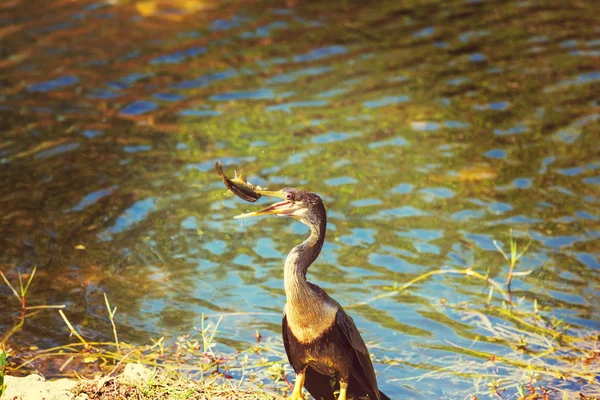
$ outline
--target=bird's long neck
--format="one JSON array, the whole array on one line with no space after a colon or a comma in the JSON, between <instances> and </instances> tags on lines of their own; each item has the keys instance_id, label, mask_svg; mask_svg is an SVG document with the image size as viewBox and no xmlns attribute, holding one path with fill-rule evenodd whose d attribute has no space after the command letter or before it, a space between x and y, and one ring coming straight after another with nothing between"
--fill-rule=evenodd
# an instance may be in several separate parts
<instances>
[{"instance_id":1,"label":"bird's long neck","mask_svg":"<svg viewBox=\"0 0 600 400\"><path fill-rule=\"evenodd\" d=\"M339 305L317 286L309 283L305 277L308 269L318 256L322 248L325 237L326 227L326 219L324 208L318 220L307 223L311 229L311 234L305 241L292 249L286 260L284 272L284 283L286 296L285 317L292 334L301 343L310 343L322 336L324 332L330 329L335 320L338 311Z\"/></svg>"},{"instance_id":2,"label":"bird's long neck","mask_svg":"<svg viewBox=\"0 0 600 400\"><path fill-rule=\"evenodd\" d=\"M314 295L314 291L308 283L306 277L307 270L316 259L321 251L324 242L326 231L326 218L324 215L319 224L310 224L311 232L309 237L303 242L292 249L286 259L284 273L284 283L287 301L293 304L304 303L310 300Z\"/></svg>"}]
</instances>

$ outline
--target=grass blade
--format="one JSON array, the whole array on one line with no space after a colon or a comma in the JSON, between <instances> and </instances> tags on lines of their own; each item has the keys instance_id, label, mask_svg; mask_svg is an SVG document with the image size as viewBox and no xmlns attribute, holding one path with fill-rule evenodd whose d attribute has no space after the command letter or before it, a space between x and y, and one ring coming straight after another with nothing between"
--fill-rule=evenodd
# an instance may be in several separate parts
<instances>
[{"instance_id":1,"label":"grass blade","mask_svg":"<svg viewBox=\"0 0 600 400\"><path fill-rule=\"evenodd\" d=\"M4 272L0 271L0 275L1 275L4 281L7 285L12 291L16 298L20 301L21 301L21 298L16 290L11 284L3 273Z\"/></svg>"},{"instance_id":2,"label":"grass blade","mask_svg":"<svg viewBox=\"0 0 600 400\"><path fill-rule=\"evenodd\" d=\"M68 327L71 333L77 337L82 343L86 348L89 348L89 343L76 331L68 320L66 316L60 308L58 311Z\"/></svg>"}]
</instances>

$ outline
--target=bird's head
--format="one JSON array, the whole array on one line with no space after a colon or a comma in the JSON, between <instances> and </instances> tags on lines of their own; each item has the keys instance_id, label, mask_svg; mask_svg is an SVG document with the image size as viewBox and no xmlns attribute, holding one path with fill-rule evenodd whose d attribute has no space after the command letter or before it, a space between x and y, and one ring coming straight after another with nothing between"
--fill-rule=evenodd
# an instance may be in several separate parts
<instances>
[{"instance_id":1,"label":"bird's head","mask_svg":"<svg viewBox=\"0 0 600 400\"><path fill-rule=\"evenodd\" d=\"M292 217L309 226L319 226L326 217L325 210L323 202L319 196L313 193L293 188L285 188L278 191L272 191L258 190L257 193L266 196L272 196L284 199L262 210L239 215L235 217L236 219L243 218L266 215L275 215Z\"/></svg>"}]
</instances>

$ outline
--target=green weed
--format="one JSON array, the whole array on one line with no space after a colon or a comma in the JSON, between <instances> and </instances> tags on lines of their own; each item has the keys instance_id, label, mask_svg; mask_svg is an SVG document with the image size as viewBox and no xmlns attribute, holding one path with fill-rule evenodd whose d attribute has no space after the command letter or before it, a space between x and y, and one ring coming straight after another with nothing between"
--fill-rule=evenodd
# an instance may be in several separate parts
<instances>
[{"instance_id":1,"label":"green weed","mask_svg":"<svg viewBox=\"0 0 600 400\"><path fill-rule=\"evenodd\" d=\"M506 283L507 286L510 287L513 276L520 276L529 274L530 272L525 272L515 273L514 270L515 266L520 258L522 257L532 244L531 240L519 254L517 251L517 244L514 238L513 239L512 228L509 232L510 257L503 251L496 240L492 241L497 250L501 253L505 260L509 263L510 267Z\"/></svg>"},{"instance_id":2,"label":"green weed","mask_svg":"<svg viewBox=\"0 0 600 400\"><path fill-rule=\"evenodd\" d=\"M6 384L4 384L4 374L6 366L7 354L4 348L0 349L0 397L2 397L5 392L6 388Z\"/></svg>"}]
</instances>

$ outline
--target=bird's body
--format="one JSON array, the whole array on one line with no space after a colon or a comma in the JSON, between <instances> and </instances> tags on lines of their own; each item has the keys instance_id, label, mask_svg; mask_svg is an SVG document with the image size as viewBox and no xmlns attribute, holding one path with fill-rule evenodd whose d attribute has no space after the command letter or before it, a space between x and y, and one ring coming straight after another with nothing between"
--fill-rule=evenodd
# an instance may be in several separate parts
<instances>
[{"instance_id":1,"label":"bird's body","mask_svg":"<svg viewBox=\"0 0 600 400\"><path fill-rule=\"evenodd\" d=\"M321 251L325 237L327 222L325 208L321 199L316 194L291 188L287 188L277 192L264 191L260 193L281 197L285 200L277 203L261 211L245 214L240 217L274 214L294 217L310 227L312 233L306 240L291 250L285 262L284 281L286 300L282 324L283 339L288 358L297 375L295 387L289 400L303 400L302 391L303 385L318 400L335 400L358 399L390 400L378 389L375 374L367 348L352 319L335 300L317 285L307 281L306 273Z\"/></svg>"}]
</instances>

